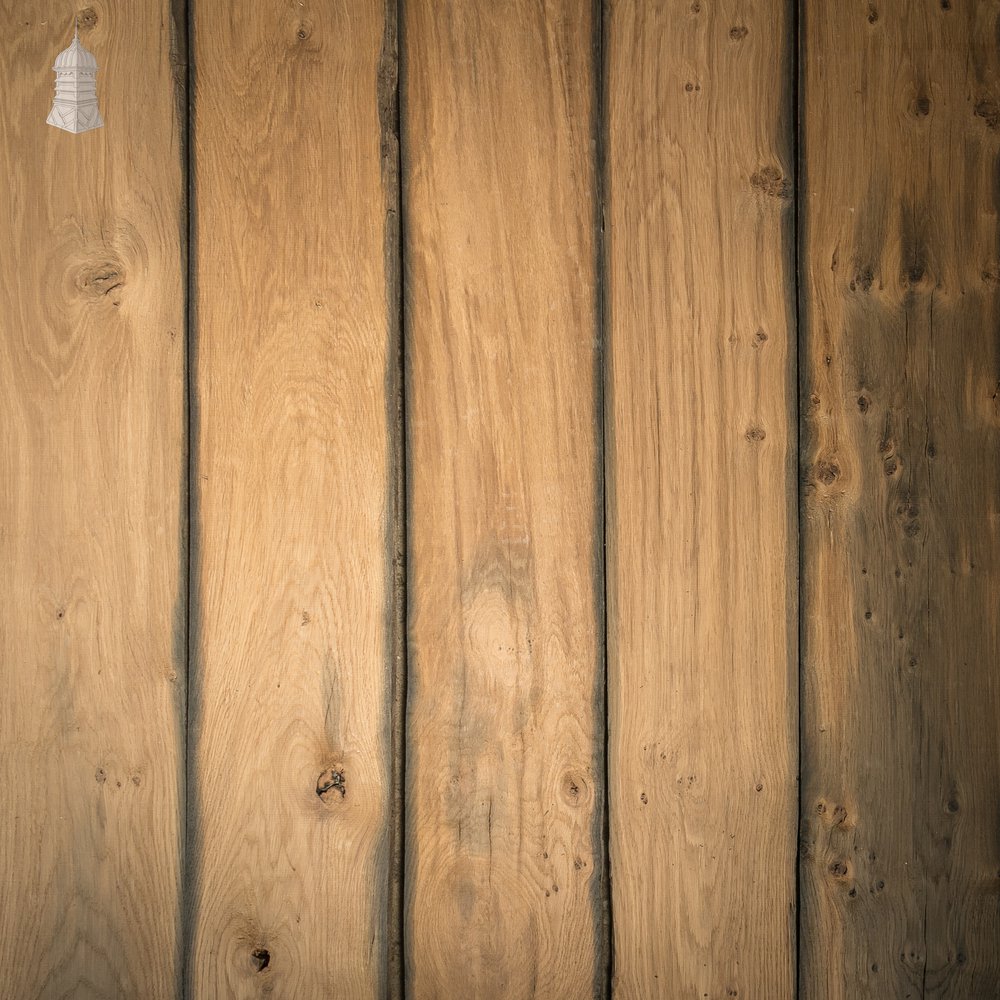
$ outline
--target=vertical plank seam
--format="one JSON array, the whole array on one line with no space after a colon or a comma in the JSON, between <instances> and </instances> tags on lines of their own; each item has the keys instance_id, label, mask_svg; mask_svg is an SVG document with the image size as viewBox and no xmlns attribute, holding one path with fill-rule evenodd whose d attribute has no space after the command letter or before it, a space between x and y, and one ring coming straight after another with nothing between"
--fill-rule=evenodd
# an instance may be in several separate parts
<instances>
[{"instance_id":1,"label":"vertical plank seam","mask_svg":"<svg viewBox=\"0 0 1000 1000\"><path fill-rule=\"evenodd\" d=\"M196 409L195 252L196 246L194 152L194 76L192 64L194 56L194 0L186 0L182 27L185 47L183 142L182 162L186 228L185 238L186 246L184 305L184 416L186 496L185 520L187 544L184 579L186 615L185 660L183 838L181 887L182 957L179 994L186 1000L193 996L191 959L194 934L193 882L195 873L193 819L193 803L195 787L192 764L191 711L197 601L197 543L195 517L197 506L197 456Z\"/></svg>"},{"instance_id":2,"label":"vertical plank seam","mask_svg":"<svg viewBox=\"0 0 1000 1000\"><path fill-rule=\"evenodd\" d=\"M604 0L593 0L594 61L595 253L595 271L597 354L595 385L595 430L597 434L597 508L600 518L600 591L595 597L600 601L599 618L600 681L603 722L602 737L603 794L601 822L602 867L601 894L600 960L604 963L602 990L605 1000L612 1000L614 984L613 902L611 889L610 814L610 732L608 658L608 584L607 561L608 538L607 499L608 464L607 459L607 366L608 336L606 284L605 203L607 184L606 134L608 127L606 92L606 28L607 6Z\"/></svg>"},{"instance_id":3,"label":"vertical plank seam","mask_svg":"<svg viewBox=\"0 0 1000 1000\"><path fill-rule=\"evenodd\" d=\"M799 1000L801 988L802 937L801 848L803 807L803 708L805 693L803 685L803 627L804 587L802 477L802 346L803 314L801 268L802 193L804 173L802 129L802 8L800 0L790 0L792 61L791 72L792 104L791 110L794 182L793 215L793 252L792 273L794 301L795 391L794 449L795 453L796 555L797 572L796 595L797 638L796 655L797 700L796 713L796 794L794 878L795 912L793 952L795 965L793 983L794 997Z\"/></svg>"},{"instance_id":4,"label":"vertical plank seam","mask_svg":"<svg viewBox=\"0 0 1000 1000\"><path fill-rule=\"evenodd\" d=\"M397 305L398 327L396 331L397 396L395 429L397 450L396 516L396 648L393 699L393 763L394 839L392 860L395 872L391 919L393 926L396 975L390 987L392 1000L405 1000L407 983L406 926L406 875L407 735L409 603L408 579L410 560L410 502L408 473L410 453L407 427L406 270L406 214L404 152L405 0L395 0L396 66L395 114L397 173Z\"/></svg>"},{"instance_id":5,"label":"vertical plank seam","mask_svg":"<svg viewBox=\"0 0 1000 1000\"><path fill-rule=\"evenodd\" d=\"M405 377L403 331L403 247L400 81L401 0L386 0L378 88L386 228L384 238L388 339L386 382L387 431L391 439L388 493L392 506L391 545L388 582L391 587L389 735L391 815L389 829L388 911L385 916L388 927L385 995L392 1000L405 1000L404 947L404 870L407 664L406 660L407 540L406 494ZM391 135L391 148L387 152L387 133Z\"/></svg>"}]
</instances>

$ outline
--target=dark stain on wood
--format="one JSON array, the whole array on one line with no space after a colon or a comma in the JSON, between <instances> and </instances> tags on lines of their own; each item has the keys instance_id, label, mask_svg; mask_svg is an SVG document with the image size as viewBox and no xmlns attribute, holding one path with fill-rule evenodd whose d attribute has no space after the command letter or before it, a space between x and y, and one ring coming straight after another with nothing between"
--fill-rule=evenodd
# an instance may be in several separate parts
<instances>
[{"instance_id":1,"label":"dark stain on wood","mask_svg":"<svg viewBox=\"0 0 1000 1000\"><path fill-rule=\"evenodd\" d=\"M969 212L997 177L991 106L983 97L998 85L997 53L972 6L948 26L948 44L940 44L932 16L921 9L907 24L885 17L877 39L851 25L848 7L808 13L803 55L807 78L803 133L811 176L804 275L808 320L802 325L804 395L818 390L823 406L803 409L803 462L819 471L835 446L849 472L844 504L832 509L815 490L803 493L803 802L820 803L801 815L803 906L799 982L803 995L986 996L1000 990L1000 962L993 944L1000 932L1000 911L970 903L982 893L982 871L997 867L996 789L1000 776L991 737L999 704L983 685L983 669L1000 655L995 609L1000 593L995 525L1000 427L985 398L996 386L998 300L971 283L997 256L996 219ZM842 208L854 209L852 256L857 266L846 300L835 291L835 274L819 266L842 231ZM918 80L909 123L892 115L900 53ZM852 52L851 60L828 59L823 77L815 72L817 51ZM829 811L830 798L851 804L839 823ZM851 83L859 65L867 85L861 102ZM834 606L858 624L838 630ZM971 817L964 802L975 795L984 810ZM969 110L987 127L977 133L967 127ZM949 140L959 127L967 134L963 144ZM839 190L839 208L821 195ZM825 358L836 355L835 379Z\"/></svg>"}]
</instances>

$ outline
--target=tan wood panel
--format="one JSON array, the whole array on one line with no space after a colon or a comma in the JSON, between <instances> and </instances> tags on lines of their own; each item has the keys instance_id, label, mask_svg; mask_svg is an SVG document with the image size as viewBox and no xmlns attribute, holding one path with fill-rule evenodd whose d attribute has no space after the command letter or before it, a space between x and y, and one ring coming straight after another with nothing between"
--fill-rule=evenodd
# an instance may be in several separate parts
<instances>
[{"instance_id":1,"label":"tan wood panel","mask_svg":"<svg viewBox=\"0 0 1000 1000\"><path fill-rule=\"evenodd\" d=\"M99 62L97 88L106 127L76 136L45 124L54 93L53 60L72 40L74 7L46 1L30 4L4 3L0 55L5 107L0 123L0 261L0 684L0 960L2 997L175 997L179 991L184 697L184 332L182 150L176 107L183 107L183 80L175 80L170 63L183 61L181 5L103 1L81 11L80 35Z\"/></svg>"},{"instance_id":2,"label":"tan wood panel","mask_svg":"<svg viewBox=\"0 0 1000 1000\"><path fill-rule=\"evenodd\" d=\"M596 89L590 4L413 0L405 4L403 117L409 515L409 636L407 762L407 968L410 997L590 998L603 985L601 816L603 803L600 620L599 418L595 394L596 347L594 110Z\"/></svg>"},{"instance_id":3,"label":"tan wood panel","mask_svg":"<svg viewBox=\"0 0 1000 1000\"><path fill-rule=\"evenodd\" d=\"M196 406L196 573L191 700L191 840L192 866L190 996L381 997L387 986L392 793L390 730L394 620L396 342L394 122L387 120L394 55L383 3L242 2L201 1L194 6L194 131Z\"/></svg>"},{"instance_id":4,"label":"tan wood panel","mask_svg":"<svg viewBox=\"0 0 1000 1000\"><path fill-rule=\"evenodd\" d=\"M781 0L757 3L696 1L670 4L612 2L606 20L608 425L608 613L610 847L616 998L791 997L794 983L797 608L795 502L795 346L792 227L791 57L793 41L789 5Z\"/></svg>"},{"instance_id":5,"label":"tan wood panel","mask_svg":"<svg viewBox=\"0 0 1000 1000\"><path fill-rule=\"evenodd\" d=\"M1000 996L1000 849L996 826L1000 803L1000 494L1000 372L997 166L1000 149L1000 76L996 44L999 8L996 3L898 1L809 6L804 20L804 355L804 624L802 994L803 998L975 998Z\"/></svg>"}]
</instances>

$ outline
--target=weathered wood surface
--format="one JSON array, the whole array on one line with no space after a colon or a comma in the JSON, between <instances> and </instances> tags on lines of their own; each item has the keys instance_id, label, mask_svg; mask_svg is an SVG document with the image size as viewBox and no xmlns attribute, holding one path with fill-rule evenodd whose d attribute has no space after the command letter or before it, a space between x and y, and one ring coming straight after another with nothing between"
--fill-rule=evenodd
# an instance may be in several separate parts
<instances>
[{"instance_id":1,"label":"weathered wood surface","mask_svg":"<svg viewBox=\"0 0 1000 1000\"><path fill-rule=\"evenodd\" d=\"M699 998L976 1000L1000 996L1000 181L1000 5L994 0L857 0L799 5L802 175L796 183L792 73L796 6L783 0L603 4L408 0L403 11L407 399L401 398L395 1L194 3L193 104L185 104L185 4L103 2L81 11L81 38L97 54L104 129L75 137L47 126L54 57L71 39L71 12L0 0L5 108L0 124L0 534L0 997L395 997L426 998ZM604 802L608 783L615 978L608 983ZM186 180L193 207L190 357L185 361ZM801 324L796 348L793 205L798 190ZM608 776L604 775L604 587L608 592ZM401 435L405 405L409 478L405 561ZM192 448L189 484L183 400L190 388ZM403 642L408 643L409 699L403 731ZM190 590L186 593L188 485L192 504ZM184 176L187 113L191 111L193 172Z\"/></svg>"},{"instance_id":2,"label":"weathered wood surface","mask_svg":"<svg viewBox=\"0 0 1000 1000\"><path fill-rule=\"evenodd\" d=\"M610 3L606 24L608 425L608 629L610 837L616 997L792 997L795 967L796 717L795 339L792 228L793 157L790 89L793 36L788 3L772 0L754 5Z\"/></svg>"},{"instance_id":3,"label":"weathered wood surface","mask_svg":"<svg viewBox=\"0 0 1000 1000\"><path fill-rule=\"evenodd\" d=\"M44 123L53 98L53 60L72 38L72 8L48 1L32 4L3 3L0 48L5 107L0 122L0 261L0 684L0 996L14 1000L32 997L175 997L181 958L180 921L184 681L183 635L184 335L182 151L171 55L182 58L169 2L130 5L108 0L81 17L80 38L99 60L98 93L107 128L76 136ZM141 77L148 85L140 104L123 81Z\"/></svg>"},{"instance_id":4,"label":"weathered wood surface","mask_svg":"<svg viewBox=\"0 0 1000 1000\"><path fill-rule=\"evenodd\" d=\"M395 339L395 140L390 112L394 53L382 1L343 4L201 1L194 8L195 371L196 488L191 709L191 871L189 994L193 997L382 997L388 980L391 804L391 726L394 609L396 344Z\"/></svg>"},{"instance_id":5,"label":"weathered wood surface","mask_svg":"<svg viewBox=\"0 0 1000 1000\"><path fill-rule=\"evenodd\" d=\"M997 49L998 5L993 2L912 2L808 5L804 18L803 381L803 810L801 995L804 1000L900 997L981 998L1000 996L1000 761L997 748L1000 725L1000 375L997 169L1000 149L1000 68Z\"/></svg>"},{"instance_id":6,"label":"weathered wood surface","mask_svg":"<svg viewBox=\"0 0 1000 1000\"><path fill-rule=\"evenodd\" d=\"M600 996L604 978L601 817L603 812L599 438L595 372L597 365L593 28L588 5L567 2L495 4L465 0L447 5L417 0L405 4L403 117L409 512L409 626L406 855L408 997L569 998Z\"/></svg>"}]
</instances>

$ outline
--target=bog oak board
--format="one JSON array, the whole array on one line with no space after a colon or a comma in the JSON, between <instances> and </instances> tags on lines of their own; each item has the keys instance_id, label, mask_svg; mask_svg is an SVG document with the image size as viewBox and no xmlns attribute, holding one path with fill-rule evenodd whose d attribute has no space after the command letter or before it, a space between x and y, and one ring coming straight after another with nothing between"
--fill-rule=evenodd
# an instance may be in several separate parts
<instances>
[{"instance_id":1,"label":"bog oak board","mask_svg":"<svg viewBox=\"0 0 1000 1000\"><path fill-rule=\"evenodd\" d=\"M804 20L803 365L803 810L801 994L804 1000L874 998L986 998L1000 995L1000 756L1000 378L998 225L1000 128L1000 67L996 2L886 2L809 5Z\"/></svg>"},{"instance_id":2,"label":"bog oak board","mask_svg":"<svg viewBox=\"0 0 1000 1000\"><path fill-rule=\"evenodd\" d=\"M194 6L195 412L193 633L192 638L190 839L192 856L190 997L381 997L387 989L391 842L391 712L393 660L396 439L394 387L398 374L393 270L396 264L395 136L385 92L394 75L393 14L380 2L345 3L201 0Z\"/></svg>"},{"instance_id":3,"label":"bog oak board","mask_svg":"<svg viewBox=\"0 0 1000 1000\"><path fill-rule=\"evenodd\" d=\"M791 997L794 979L797 636L795 461L795 346L792 224L791 14L786 2L699 3L610 3L605 28L608 385L607 420L609 761L610 839L616 998Z\"/></svg>"},{"instance_id":4,"label":"bog oak board","mask_svg":"<svg viewBox=\"0 0 1000 1000\"><path fill-rule=\"evenodd\" d=\"M603 711L597 361L594 114L596 94L590 6L566 0L548 3L410 0L404 6L403 154L408 440L408 713L406 779L406 921L408 998L582 998L604 988L602 897Z\"/></svg>"},{"instance_id":5,"label":"bog oak board","mask_svg":"<svg viewBox=\"0 0 1000 1000\"><path fill-rule=\"evenodd\" d=\"M54 93L53 60L72 41L73 7L48 1L30 4L3 2L0 52L5 108L0 123L0 261L0 681L0 998L174 998L179 990L184 686L184 238L181 131L177 113L184 95L170 65L183 59L173 7L165 0L138 5L106 0L82 12L80 38L99 60L98 93L106 127L76 136L45 124Z\"/></svg>"}]
</instances>

